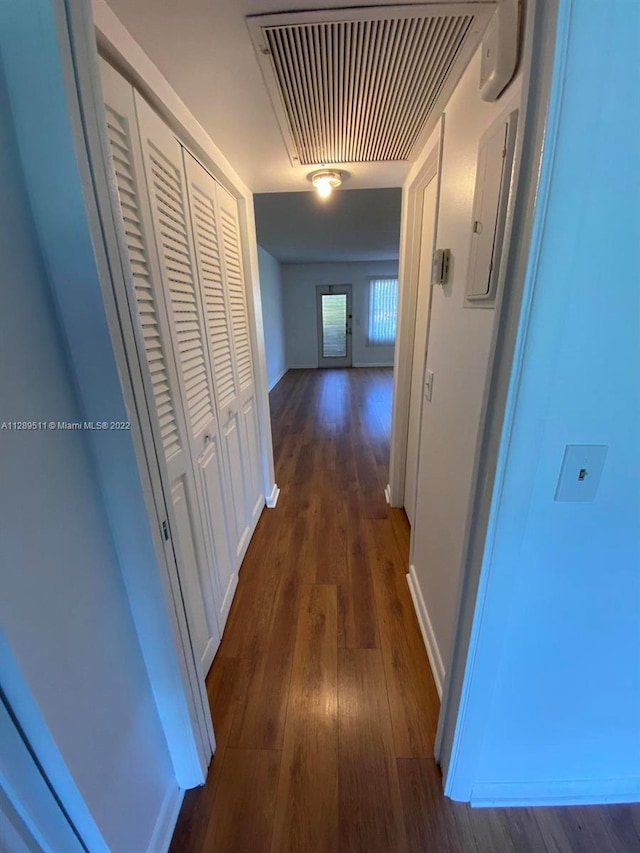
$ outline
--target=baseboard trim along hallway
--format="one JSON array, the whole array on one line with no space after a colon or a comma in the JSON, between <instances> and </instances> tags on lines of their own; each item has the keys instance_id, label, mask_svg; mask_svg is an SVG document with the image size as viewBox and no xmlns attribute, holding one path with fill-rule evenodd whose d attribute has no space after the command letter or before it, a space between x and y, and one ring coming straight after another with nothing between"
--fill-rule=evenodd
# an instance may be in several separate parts
<instances>
[{"instance_id":1,"label":"baseboard trim along hallway","mask_svg":"<svg viewBox=\"0 0 640 853\"><path fill-rule=\"evenodd\" d=\"M415 571L415 567L411 565L406 577L424 643L430 663L439 697L442 698L445 673L441 656L439 652L433 629Z\"/></svg>"},{"instance_id":2,"label":"baseboard trim along hallway","mask_svg":"<svg viewBox=\"0 0 640 853\"><path fill-rule=\"evenodd\" d=\"M275 508L277 504L280 493L280 489L277 484L274 484L271 494L266 497L266 506L269 508Z\"/></svg>"}]
</instances>

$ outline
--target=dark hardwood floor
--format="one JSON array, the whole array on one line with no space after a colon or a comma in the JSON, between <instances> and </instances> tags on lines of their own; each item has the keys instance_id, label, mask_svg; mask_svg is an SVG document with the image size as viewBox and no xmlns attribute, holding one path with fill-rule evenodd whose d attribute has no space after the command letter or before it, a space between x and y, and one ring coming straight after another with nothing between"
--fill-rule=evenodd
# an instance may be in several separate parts
<instances>
[{"instance_id":1,"label":"dark hardwood floor","mask_svg":"<svg viewBox=\"0 0 640 853\"><path fill-rule=\"evenodd\" d=\"M282 492L276 509L264 511L244 561L237 590L222 642L206 682L218 746L204 787L187 792L171 847L173 853L201 852L273 853L419 853L597 853L640 851L640 810L634 806L526 809L474 809L445 799L432 751L440 705L405 578L409 549L409 527L404 511L388 508L382 491L387 482L392 388L391 369L289 371L271 393L276 478Z\"/></svg>"}]
</instances>

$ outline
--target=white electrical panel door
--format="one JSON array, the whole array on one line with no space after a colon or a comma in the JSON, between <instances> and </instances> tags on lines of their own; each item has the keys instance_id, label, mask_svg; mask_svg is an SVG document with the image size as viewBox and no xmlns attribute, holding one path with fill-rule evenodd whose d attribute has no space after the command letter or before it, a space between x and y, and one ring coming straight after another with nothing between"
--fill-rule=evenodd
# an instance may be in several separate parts
<instances>
[{"instance_id":1,"label":"white electrical panel door","mask_svg":"<svg viewBox=\"0 0 640 853\"><path fill-rule=\"evenodd\" d=\"M495 301L498 272L507 205L513 153L513 140L515 132L515 116L513 114L494 123L482 137L479 146L473 209L469 267L467 279L466 298L468 306L492 307Z\"/></svg>"},{"instance_id":2,"label":"white electrical panel door","mask_svg":"<svg viewBox=\"0 0 640 853\"><path fill-rule=\"evenodd\" d=\"M208 670L218 645L220 635L215 614L214 593L189 442L189 431L181 398L180 385L156 246L137 125L133 88L116 72L101 60L101 69L107 126L114 177L121 208L124 239L130 268L130 301L140 332L139 347L144 350L149 374L147 392L157 416L157 440L163 452L173 505L173 514L170 518L170 533L186 604L189 626L195 652L205 675Z\"/></svg>"}]
</instances>

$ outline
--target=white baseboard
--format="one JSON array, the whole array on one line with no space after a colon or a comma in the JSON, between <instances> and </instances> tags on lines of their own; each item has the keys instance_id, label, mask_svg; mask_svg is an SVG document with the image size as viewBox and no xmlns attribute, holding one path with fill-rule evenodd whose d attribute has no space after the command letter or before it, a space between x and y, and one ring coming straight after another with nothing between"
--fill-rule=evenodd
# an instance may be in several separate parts
<instances>
[{"instance_id":1,"label":"white baseboard","mask_svg":"<svg viewBox=\"0 0 640 853\"><path fill-rule=\"evenodd\" d=\"M167 792L163 801L148 847L148 853L167 853L170 845L184 797L185 791L177 787L171 787Z\"/></svg>"},{"instance_id":2,"label":"white baseboard","mask_svg":"<svg viewBox=\"0 0 640 853\"><path fill-rule=\"evenodd\" d=\"M640 801L640 778L617 779L565 780L554 780L506 783L483 782L474 784L470 800L472 807L550 806L589 805L613 803L628 803Z\"/></svg>"},{"instance_id":3,"label":"white baseboard","mask_svg":"<svg viewBox=\"0 0 640 853\"><path fill-rule=\"evenodd\" d=\"M280 489L277 484L274 483L273 488L271 494L266 497L266 506L269 508L274 508L276 507L280 492Z\"/></svg>"},{"instance_id":4,"label":"white baseboard","mask_svg":"<svg viewBox=\"0 0 640 853\"><path fill-rule=\"evenodd\" d=\"M220 638L215 639L211 637L202 656L201 665L204 671L208 672L213 662L216 653L219 646Z\"/></svg>"},{"instance_id":5,"label":"white baseboard","mask_svg":"<svg viewBox=\"0 0 640 853\"><path fill-rule=\"evenodd\" d=\"M233 574L227 588L226 594L221 607L220 608L219 621L221 633L223 631L231 606L238 583L239 577L237 570ZM207 672L211 665L210 663L205 671Z\"/></svg>"},{"instance_id":6,"label":"white baseboard","mask_svg":"<svg viewBox=\"0 0 640 853\"><path fill-rule=\"evenodd\" d=\"M394 365L393 361L389 362L376 362L354 363L353 362L352 367L357 368L365 368L369 367L373 368L380 367L393 367Z\"/></svg>"},{"instance_id":7,"label":"white baseboard","mask_svg":"<svg viewBox=\"0 0 640 853\"><path fill-rule=\"evenodd\" d=\"M285 367L272 382L268 384L268 390L269 392L274 388L287 372L289 368Z\"/></svg>"},{"instance_id":8,"label":"white baseboard","mask_svg":"<svg viewBox=\"0 0 640 853\"><path fill-rule=\"evenodd\" d=\"M411 565L410 570L406 577L424 642L430 663L439 697L442 698L443 685L445 674L444 667L433 630L415 571L415 567Z\"/></svg>"},{"instance_id":9,"label":"white baseboard","mask_svg":"<svg viewBox=\"0 0 640 853\"><path fill-rule=\"evenodd\" d=\"M351 367L356 368L367 368L388 367L390 368L394 366L394 362L382 362L370 363L366 362L364 363L352 363ZM309 363L303 364L294 364L289 366L286 370L307 369L316 369L320 366L316 363L313 364ZM272 385L269 390L273 387Z\"/></svg>"},{"instance_id":10,"label":"white baseboard","mask_svg":"<svg viewBox=\"0 0 640 853\"><path fill-rule=\"evenodd\" d=\"M391 505L391 493L390 484L387 484L384 490L385 499L387 504Z\"/></svg>"}]
</instances>

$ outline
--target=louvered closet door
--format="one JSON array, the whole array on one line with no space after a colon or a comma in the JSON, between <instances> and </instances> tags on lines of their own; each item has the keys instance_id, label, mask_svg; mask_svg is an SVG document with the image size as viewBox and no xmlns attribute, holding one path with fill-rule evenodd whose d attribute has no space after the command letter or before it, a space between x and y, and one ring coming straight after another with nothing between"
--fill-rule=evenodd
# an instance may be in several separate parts
<instances>
[{"instance_id":1,"label":"louvered closet door","mask_svg":"<svg viewBox=\"0 0 640 853\"><path fill-rule=\"evenodd\" d=\"M135 113L133 88L106 63L100 60L107 125L114 175L121 208L124 234L131 273L130 306L136 312L140 333L138 344L146 359L149 375L146 389L151 407L157 413L156 444L163 453L173 501L173 511L169 517L172 542L184 595L192 641L203 672L207 672L219 643L219 632L216 615L215 590L210 574L202 525L198 510L197 492L191 463L187 429L180 397L179 385L156 251Z\"/></svg>"},{"instance_id":2,"label":"louvered closet door","mask_svg":"<svg viewBox=\"0 0 640 853\"><path fill-rule=\"evenodd\" d=\"M237 573L229 574L229 553L225 522L224 475L205 322L200 287L194 255L185 176L180 145L166 125L136 92L136 105L165 295L168 311L192 460L196 478L199 504L209 558L210 575L215 579L215 605L219 626L222 631L237 581Z\"/></svg>"},{"instance_id":3,"label":"louvered closet door","mask_svg":"<svg viewBox=\"0 0 640 853\"><path fill-rule=\"evenodd\" d=\"M192 156L185 152L185 165L188 182L194 239L200 279L202 283L211 358L228 482L230 521L236 564L240 562L263 505L258 467L259 463L251 351L242 273L238 251L229 261L226 244L231 236L237 247L237 221L231 220L231 232L225 231L224 211L219 207L219 194L224 192L210 175Z\"/></svg>"},{"instance_id":4,"label":"louvered closet door","mask_svg":"<svg viewBox=\"0 0 640 853\"><path fill-rule=\"evenodd\" d=\"M135 115L133 88L106 63L101 62L108 135L131 272L133 305L136 310L141 334L141 342L149 369L148 392L157 415L157 440L163 451L173 500L173 516L170 520L171 533L187 607L190 629L196 652L204 673L208 670L219 641L214 588L210 575L202 526L197 507L197 497L171 339L154 241Z\"/></svg>"},{"instance_id":5,"label":"louvered closet door","mask_svg":"<svg viewBox=\"0 0 640 853\"><path fill-rule=\"evenodd\" d=\"M217 198L223 253L223 265L233 338L234 363L237 387L246 473L246 508L250 526L254 526L265 504L261 477L257 409L246 292L242 263L237 201L221 186L217 184Z\"/></svg>"}]
</instances>

